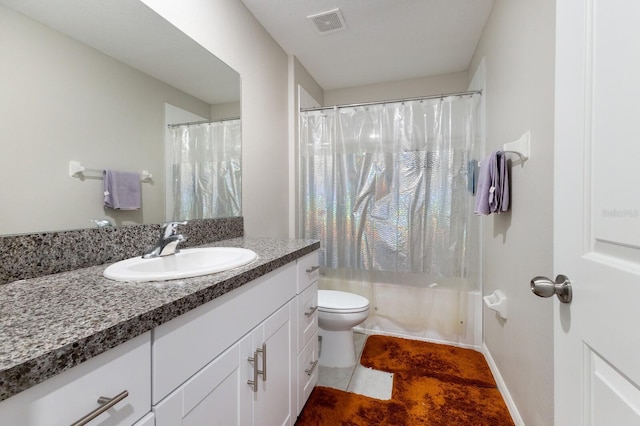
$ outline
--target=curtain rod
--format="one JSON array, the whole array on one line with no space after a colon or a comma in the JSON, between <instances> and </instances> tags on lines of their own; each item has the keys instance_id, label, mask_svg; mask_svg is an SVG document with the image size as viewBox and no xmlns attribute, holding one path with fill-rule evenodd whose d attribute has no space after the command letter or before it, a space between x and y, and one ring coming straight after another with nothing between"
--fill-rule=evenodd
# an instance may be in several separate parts
<instances>
[{"instance_id":1,"label":"curtain rod","mask_svg":"<svg viewBox=\"0 0 640 426\"><path fill-rule=\"evenodd\" d=\"M182 123L168 124L167 126L168 128L172 128L181 126L186 125L184 126L203 124L208 124L218 122L220 122L238 120L241 118L239 117L231 117L233 118L228 118L213 120L208 120L189 122Z\"/></svg>"},{"instance_id":2,"label":"curtain rod","mask_svg":"<svg viewBox=\"0 0 640 426\"><path fill-rule=\"evenodd\" d=\"M368 102L361 103L347 104L324 107L314 107L301 109L300 111L303 112L319 111L337 108L349 108L373 105L413 101L443 98L453 96L465 96L469 95L482 94L482 90L475 90L471 91L448 93L437 95L433 95L418 97L389 100Z\"/></svg>"}]
</instances>

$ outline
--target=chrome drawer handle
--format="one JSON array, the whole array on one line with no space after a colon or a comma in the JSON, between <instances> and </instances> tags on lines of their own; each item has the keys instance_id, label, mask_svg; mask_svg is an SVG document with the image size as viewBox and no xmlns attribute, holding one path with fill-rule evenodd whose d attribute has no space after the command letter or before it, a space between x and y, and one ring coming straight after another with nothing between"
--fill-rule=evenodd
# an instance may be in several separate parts
<instances>
[{"instance_id":1,"label":"chrome drawer handle","mask_svg":"<svg viewBox=\"0 0 640 426\"><path fill-rule=\"evenodd\" d=\"M261 371L257 371L259 372L257 373L262 375L262 379L266 382L267 378L267 348L266 343L263 343L262 348L255 351L258 353L262 353L262 365L263 369Z\"/></svg>"},{"instance_id":2,"label":"chrome drawer handle","mask_svg":"<svg viewBox=\"0 0 640 426\"><path fill-rule=\"evenodd\" d=\"M311 267L307 269L306 270L307 273L310 274L314 272L320 268L320 266L318 265Z\"/></svg>"},{"instance_id":3,"label":"chrome drawer handle","mask_svg":"<svg viewBox=\"0 0 640 426\"><path fill-rule=\"evenodd\" d=\"M71 425L72 426L83 426L87 424L92 420L99 416L111 408L124 399L129 395L127 389L116 396L112 398L106 397L99 397L97 402L100 406Z\"/></svg>"},{"instance_id":4,"label":"chrome drawer handle","mask_svg":"<svg viewBox=\"0 0 640 426\"><path fill-rule=\"evenodd\" d=\"M318 306L314 306L316 307L311 307L309 311L304 313L304 314L306 317L310 317L318 308Z\"/></svg>"},{"instance_id":5,"label":"chrome drawer handle","mask_svg":"<svg viewBox=\"0 0 640 426\"><path fill-rule=\"evenodd\" d=\"M253 355L253 357L248 357L248 361L253 363L253 380L248 380L247 383L248 385L252 386L254 394L258 392L258 374L260 373L257 367L257 365L258 351L256 350Z\"/></svg>"},{"instance_id":6,"label":"chrome drawer handle","mask_svg":"<svg viewBox=\"0 0 640 426\"><path fill-rule=\"evenodd\" d=\"M308 376L311 376L318 363L318 360L317 360L312 363L311 362L311 367L307 369L305 369L305 374L306 372Z\"/></svg>"}]
</instances>

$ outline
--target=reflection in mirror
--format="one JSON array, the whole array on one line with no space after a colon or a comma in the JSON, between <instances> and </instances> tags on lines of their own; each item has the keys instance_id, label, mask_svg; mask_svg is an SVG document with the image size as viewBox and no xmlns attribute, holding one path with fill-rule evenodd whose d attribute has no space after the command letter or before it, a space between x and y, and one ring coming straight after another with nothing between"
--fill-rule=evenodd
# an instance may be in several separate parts
<instances>
[{"instance_id":1,"label":"reflection in mirror","mask_svg":"<svg viewBox=\"0 0 640 426\"><path fill-rule=\"evenodd\" d=\"M0 199L3 206L0 234L27 233L95 227L93 220L107 220L114 225L157 223L169 220L240 215L240 79L238 74L138 0L0 0L0 51L5 65L0 68L0 112L6 124L0 132L3 154L0 158ZM146 170L152 177L140 176L141 208L136 210L116 210L104 207L103 169L139 173ZM201 127L210 135L203 153L190 148L187 156L182 155L190 144L201 146L202 137L182 139L183 133L193 133ZM87 170L70 176L69 161L79 162ZM208 123L193 125L168 126L195 121ZM192 165L184 162L198 158ZM191 202L191 210L184 209Z\"/></svg>"}]
</instances>

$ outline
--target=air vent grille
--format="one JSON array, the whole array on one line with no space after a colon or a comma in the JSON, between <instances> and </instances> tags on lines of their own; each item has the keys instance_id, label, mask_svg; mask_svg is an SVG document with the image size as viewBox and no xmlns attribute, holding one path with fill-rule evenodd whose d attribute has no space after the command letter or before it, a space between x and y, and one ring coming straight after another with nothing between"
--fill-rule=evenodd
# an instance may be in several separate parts
<instances>
[{"instance_id":1,"label":"air vent grille","mask_svg":"<svg viewBox=\"0 0 640 426\"><path fill-rule=\"evenodd\" d=\"M308 16L307 18L313 21L318 31L323 34L345 30L346 26L344 19L339 9L334 9L332 10Z\"/></svg>"}]
</instances>

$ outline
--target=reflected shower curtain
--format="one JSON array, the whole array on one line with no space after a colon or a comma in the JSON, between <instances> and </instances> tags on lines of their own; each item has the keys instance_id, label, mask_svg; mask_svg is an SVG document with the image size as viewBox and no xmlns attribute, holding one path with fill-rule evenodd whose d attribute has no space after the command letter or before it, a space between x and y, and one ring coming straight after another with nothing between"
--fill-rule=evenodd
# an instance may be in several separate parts
<instances>
[{"instance_id":1,"label":"reflected shower curtain","mask_svg":"<svg viewBox=\"0 0 640 426\"><path fill-rule=\"evenodd\" d=\"M302 112L300 126L301 236L321 240L321 263L326 274L342 274L345 279L362 278L379 282L404 283L412 285L431 285L435 282L455 282L458 287L477 286L475 276L472 284L465 284L465 279L477 264L477 226L471 223L474 145L476 134L474 118L479 96L464 95L427 100Z\"/></svg>"},{"instance_id":2,"label":"reflected shower curtain","mask_svg":"<svg viewBox=\"0 0 640 426\"><path fill-rule=\"evenodd\" d=\"M241 119L216 122L182 125L170 128L173 145L171 154L173 174L172 182L174 204L173 219L183 220L239 216L241 211Z\"/></svg>"}]
</instances>

